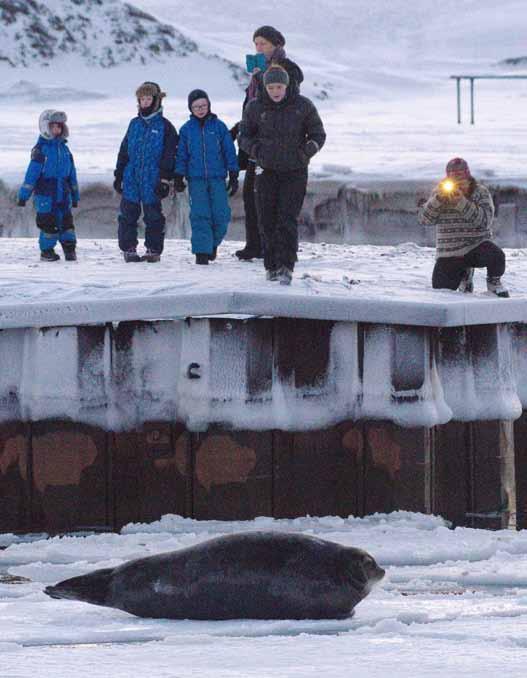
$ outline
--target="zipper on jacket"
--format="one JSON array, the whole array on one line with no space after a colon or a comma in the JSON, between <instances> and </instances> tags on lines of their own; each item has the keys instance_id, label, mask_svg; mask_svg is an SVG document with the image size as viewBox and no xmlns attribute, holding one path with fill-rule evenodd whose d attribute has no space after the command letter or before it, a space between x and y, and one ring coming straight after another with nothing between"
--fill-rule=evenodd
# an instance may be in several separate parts
<instances>
[{"instance_id":1,"label":"zipper on jacket","mask_svg":"<svg viewBox=\"0 0 527 678\"><path fill-rule=\"evenodd\" d=\"M205 179L208 180L207 163L206 155L205 140L205 130L206 120L203 126L201 126L203 153L204 168L205 174Z\"/></svg>"},{"instance_id":2,"label":"zipper on jacket","mask_svg":"<svg viewBox=\"0 0 527 678\"><path fill-rule=\"evenodd\" d=\"M145 133L143 136L141 154L141 163L139 183L139 194L141 199L144 198L142 189L144 181L144 170L145 152L146 144L149 133L149 125L145 120L143 123L145 126Z\"/></svg>"}]
</instances>

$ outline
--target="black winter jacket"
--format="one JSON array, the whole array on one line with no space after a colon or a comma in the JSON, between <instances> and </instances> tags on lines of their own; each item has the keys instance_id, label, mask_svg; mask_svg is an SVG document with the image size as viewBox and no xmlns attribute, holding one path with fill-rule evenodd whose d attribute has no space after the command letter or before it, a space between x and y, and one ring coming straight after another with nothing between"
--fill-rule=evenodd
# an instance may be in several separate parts
<instances>
[{"instance_id":1,"label":"black winter jacket","mask_svg":"<svg viewBox=\"0 0 527 678\"><path fill-rule=\"evenodd\" d=\"M279 171L290 171L307 167L310 158L305 153L306 143L311 140L316 142L319 151L325 143L326 135L323 125L315 105L307 98L299 94L291 94L279 103L273 102L265 92L261 97L249 103L244 112L238 140L240 148L256 161L261 168Z\"/></svg>"}]
</instances>

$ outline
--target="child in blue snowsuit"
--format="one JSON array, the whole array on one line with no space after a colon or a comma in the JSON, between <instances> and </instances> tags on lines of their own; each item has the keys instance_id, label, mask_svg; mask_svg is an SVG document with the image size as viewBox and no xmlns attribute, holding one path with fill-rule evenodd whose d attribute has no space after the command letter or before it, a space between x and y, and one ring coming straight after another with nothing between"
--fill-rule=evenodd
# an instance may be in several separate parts
<instances>
[{"instance_id":1,"label":"child in blue snowsuit","mask_svg":"<svg viewBox=\"0 0 527 678\"><path fill-rule=\"evenodd\" d=\"M175 128L163 115L162 101L165 95L157 84L152 82L145 82L137 89L138 115L131 120L126 134L121 144L115 171L114 189L122 196L118 221L118 232L119 246L126 262L159 262L164 246L165 222L161 200L168 196L173 175L178 136ZM137 254L136 249L138 244L137 233L142 206L145 226L145 242L146 254L142 257Z\"/></svg>"},{"instance_id":2,"label":"child in blue snowsuit","mask_svg":"<svg viewBox=\"0 0 527 678\"><path fill-rule=\"evenodd\" d=\"M217 249L226 234L231 215L228 198L237 192L239 168L236 151L228 128L211 110L210 100L206 92L198 89L191 92L188 97L188 106L191 113L190 118L181 128L176 161L174 188L179 192L185 190L184 176L188 180L190 204L191 238L192 251L196 256L196 264L207 264L216 258ZM227 187L225 181L228 174L229 179Z\"/></svg>"},{"instance_id":3,"label":"child in blue snowsuit","mask_svg":"<svg viewBox=\"0 0 527 678\"><path fill-rule=\"evenodd\" d=\"M66 261L76 261L76 239L71 208L78 206L79 194L76 171L72 154L67 146L68 128L66 124L67 117L64 112L52 110L44 110L40 116L39 121L40 136L31 153L31 160L26 173L24 181L18 193L18 205L23 207L32 195L36 212L36 224L40 230L39 243L42 261L56 261L61 258L53 249L59 240L63 250Z\"/></svg>"}]
</instances>

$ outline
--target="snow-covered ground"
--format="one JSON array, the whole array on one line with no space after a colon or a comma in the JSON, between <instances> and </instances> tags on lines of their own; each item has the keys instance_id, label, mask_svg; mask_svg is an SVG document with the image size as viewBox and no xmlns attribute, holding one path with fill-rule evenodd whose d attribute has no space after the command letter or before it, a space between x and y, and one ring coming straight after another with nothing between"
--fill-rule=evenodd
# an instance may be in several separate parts
<instances>
[{"instance_id":1,"label":"snow-covered ground","mask_svg":"<svg viewBox=\"0 0 527 678\"><path fill-rule=\"evenodd\" d=\"M402 512L359 519L333 517L275 521L264 517L248 523L200 522L169 515L150 525L128 525L120 533L27 540L9 535L0 536L0 577L0 657L2 678L54 677L128 678L132 675L166 678L208 677L221 678L304 678L326 675L336 678L410 678L450 678L506 675L512 678L524 677L527 646L527 533L485 531L462 528L450 530L440 518ZM299 532L367 549L388 572L384 580L356 609L355 617L341 621L249 621L203 622L140 619L118 610L76 602L49 599L42 591L46 585L102 567L112 567L130 559L186 547L220 534L257 529Z\"/></svg>"},{"instance_id":2,"label":"snow-covered ground","mask_svg":"<svg viewBox=\"0 0 527 678\"><path fill-rule=\"evenodd\" d=\"M42 301L44 294L46 303L98 300L122 300L191 293L238 292L265 292L280 296L303 294L307 299L322 295L348 299L362 298L372 302L393 299L419 303L430 302L452 304L468 300L510 304L486 292L484 269L477 270L475 276L475 293L471 296L445 290L432 290L431 275L435 260L435 249L409 242L394 246L356 245L342 245L301 242L292 284L289 288L266 280L262 259L241 263L233 253L243 245L240 241L224 241L218 251L218 258L207 267L196 266L189 240L166 240L161 262L157 264L125 264L116 240L79 240L77 250L78 262L40 262L36 232L35 239L13 238L1 240L0 283L0 308L7 305ZM527 249L506 249L507 269L503 280L515 299L527 300Z\"/></svg>"},{"instance_id":3,"label":"snow-covered ground","mask_svg":"<svg viewBox=\"0 0 527 678\"><path fill-rule=\"evenodd\" d=\"M395 322L440 326L445 323L435 313L439 308L461 313L459 324L525 320L527 308L527 253L525 249L507 250L507 270L503 280L513 296L510 300L498 299L486 291L485 270L476 270L474 295L430 288L435 250L410 242L395 246L359 246L301 243L292 286L286 287L266 280L262 261L241 262L233 255L242 243L227 240L220 246L217 260L206 267L195 265L188 240L167 240L161 263L126 264L115 240L79 240L77 262L40 262L36 236L35 240L24 238L6 238L1 240L0 283L0 326L11 327L73 324L114 320L206 315L229 312L223 301L233 294L245 294L244 299L265 302L265 308L243 311L239 313ZM186 304L178 314L176 305L161 313L162 303L185 303L185 299L195 299L196 307ZM345 310L358 302L361 309L361 318L353 318L353 310ZM16 311L21 316L15 325L10 320ZM57 309L57 318L41 315ZM60 306L63 310L65 321L60 321Z\"/></svg>"},{"instance_id":4,"label":"snow-covered ground","mask_svg":"<svg viewBox=\"0 0 527 678\"><path fill-rule=\"evenodd\" d=\"M243 66L246 53L253 51L252 34L256 27L269 22L285 32L289 54L304 68L306 79L302 90L317 101L329 135L326 146L313 162L311 175L355 181L380 179L441 178L446 161L455 154L467 157L476 175L490 179L523 181L527 176L523 162L527 151L527 131L523 112L527 95L527 81L481 81L476 84L476 126L468 125L468 85L464 83L464 125L456 123L455 83L448 78L453 73L512 73L498 64L503 58L523 56L527 16L523 1L507 0L498 7L492 0L456 0L408 2L404 0L271 0L264 5L235 0L223 2L219 11L216 0L190 3L186 0L137 0L137 5L196 41L201 53L143 67L127 65L105 69L89 68L77 57L57 58L50 67L12 68L0 65L4 93L0 99L0 133L3 140L1 178L15 184L21 181L37 131L38 115L43 108L53 106L67 109L71 124L71 147L77 161L81 182L111 177L119 144L130 118L135 114L134 88L145 78L159 81L168 94L165 111L178 128L187 118L186 96L195 86L210 90L214 110L230 124L239 119L243 92L230 73L227 63L202 54L217 55ZM24 80L44 88L39 91L17 84ZM89 96L90 92L104 95L104 99ZM54 99L50 87L59 88ZM517 75L527 70L513 69Z\"/></svg>"}]
</instances>

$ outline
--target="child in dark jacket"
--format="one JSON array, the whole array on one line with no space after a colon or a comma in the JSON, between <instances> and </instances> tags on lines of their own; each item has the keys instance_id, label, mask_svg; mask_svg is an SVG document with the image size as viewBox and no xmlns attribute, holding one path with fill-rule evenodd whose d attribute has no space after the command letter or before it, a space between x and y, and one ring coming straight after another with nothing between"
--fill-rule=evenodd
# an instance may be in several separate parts
<instances>
[{"instance_id":1,"label":"child in dark jacket","mask_svg":"<svg viewBox=\"0 0 527 678\"><path fill-rule=\"evenodd\" d=\"M54 250L55 245L60 242L67 261L76 261L76 239L71 208L78 206L79 194L75 165L72 154L67 146L69 132L66 113L60 111L46 110L40 115L39 122L40 136L31 153L31 160L27 170L23 184L18 193L18 206L24 206L32 194L36 211L36 224L40 230L39 243L42 261L56 261L61 258Z\"/></svg>"},{"instance_id":2,"label":"child in dark jacket","mask_svg":"<svg viewBox=\"0 0 527 678\"><path fill-rule=\"evenodd\" d=\"M118 221L119 246L126 262L158 262L163 251L165 226L166 221L162 211L162 199L168 196L174 172L174 161L177 148L178 136L175 128L163 115L162 101L165 95L157 84L152 82L145 82L137 89L138 115L131 120L126 134L121 144L115 171L114 189L122 196ZM138 220L141 214L142 205L145 227L145 242L146 254L142 257L137 254L137 240Z\"/></svg>"},{"instance_id":3,"label":"child in dark jacket","mask_svg":"<svg viewBox=\"0 0 527 678\"><path fill-rule=\"evenodd\" d=\"M181 127L176 161L175 188L178 192L185 190L185 183L183 177L187 178L189 189L192 252L196 255L196 264L207 264L216 258L217 249L226 234L231 215L228 196L233 196L238 189L238 176L239 170L234 143L227 127L211 110L210 100L206 92L198 89L191 92L188 97L188 106L191 113L190 120ZM227 174L229 178L227 187L225 181Z\"/></svg>"},{"instance_id":4,"label":"child in dark jacket","mask_svg":"<svg viewBox=\"0 0 527 678\"><path fill-rule=\"evenodd\" d=\"M256 199L259 226L263 236L264 260L268 280L279 280L281 284L287 285L291 283L298 247L298 219L306 193L309 160L323 147L326 137L322 122L313 103L294 90L287 89L290 82L288 72L280 66L268 68L264 76L265 94L249 103L244 112L240 130L239 145L256 163Z\"/></svg>"}]
</instances>

